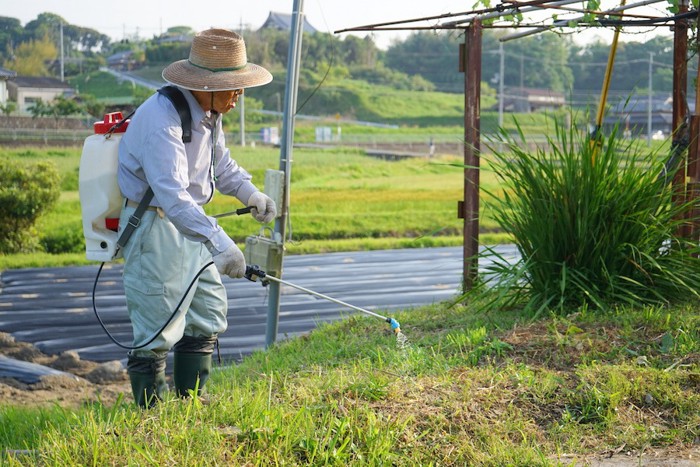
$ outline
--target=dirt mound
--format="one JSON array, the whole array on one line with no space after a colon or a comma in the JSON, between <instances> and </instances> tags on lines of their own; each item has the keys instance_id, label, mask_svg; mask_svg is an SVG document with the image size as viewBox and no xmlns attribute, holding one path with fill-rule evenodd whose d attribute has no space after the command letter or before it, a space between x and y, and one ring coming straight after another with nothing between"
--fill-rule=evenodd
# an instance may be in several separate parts
<instances>
[{"instance_id":1,"label":"dirt mound","mask_svg":"<svg viewBox=\"0 0 700 467\"><path fill-rule=\"evenodd\" d=\"M58 355L46 355L31 344L17 341L8 333L0 333L0 355L22 362L32 363L55 371L48 370L45 374L39 374L35 380L29 374L27 378L10 377L6 374L0 373L0 401L7 405L36 405L57 404L68 407L72 407L98 400L108 405L112 404L122 395L129 397L131 392L127 374L120 361L98 363L81 359L76 352L68 351Z\"/></svg>"}]
</instances>

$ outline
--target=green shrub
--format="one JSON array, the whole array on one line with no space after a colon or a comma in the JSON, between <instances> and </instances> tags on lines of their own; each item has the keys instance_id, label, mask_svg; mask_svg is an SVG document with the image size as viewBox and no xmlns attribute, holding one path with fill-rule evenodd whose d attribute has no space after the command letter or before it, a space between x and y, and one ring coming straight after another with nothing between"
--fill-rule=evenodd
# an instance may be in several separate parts
<instances>
[{"instance_id":1,"label":"green shrub","mask_svg":"<svg viewBox=\"0 0 700 467\"><path fill-rule=\"evenodd\" d=\"M76 168L72 171L64 173L61 179L61 191L78 191L79 187L79 168Z\"/></svg>"},{"instance_id":2,"label":"green shrub","mask_svg":"<svg viewBox=\"0 0 700 467\"><path fill-rule=\"evenodd\" d=\"M75 253L82 253L85 249L85 244L83 235L81 229L67 226L42 235L40 242L45 252L52 254Z\"/></svg>"},{"instance_id":3,"label":"green shrub","mask_svg":"<svg viewBox=\"0 0 700 467\"><path fill-rule=\"evenodd\" d=\"M685 217L693 206L675 201L671 184L661 175L666 158L637 144L617 138L615 133L594 143L574 126L568 129L557 125L554 138L548 141L549 151L540 148L530 153L522 132L516 139L503 132L502 151L495 145L493 170L503 183L503 196L492 196L490 200L498 224L512 236L521 254L521 261L514 265L499 260L490 272L498 276L501 294L494 295L506 301L523 301L533 310L549 310L561 313L583 306L605 309L616 303L637 306L648 304L665 304L698 296L700 288L700 264L698 245L677 235Z\"/></svg>"},{"instance_id":4,"label":"green shrub","mask_svg":"<svg viewBox=\"0 0 700 467\"><path fill-rule=\"evenodd\" d=\"M49 162L41 162L27 163L14 160L4 159L0 165L0 253L17 253L34 251L38 246L38 237L35 227L35 223L39 216L53 207L57 201L60 194L60 178L59 173L55 165Z\"/></svg>"}]
</instances>

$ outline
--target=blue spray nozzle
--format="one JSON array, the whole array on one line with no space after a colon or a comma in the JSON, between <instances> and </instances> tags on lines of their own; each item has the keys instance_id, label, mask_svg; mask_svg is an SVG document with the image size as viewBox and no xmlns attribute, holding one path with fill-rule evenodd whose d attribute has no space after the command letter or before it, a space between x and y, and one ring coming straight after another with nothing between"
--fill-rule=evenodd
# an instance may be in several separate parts
<instances>
[{"instance_id":1,"label":"blue spray nozzle","mask_svg":"<svg viewBox=\"0 0 700 467\"><path fill-rule=\"evenodd\" d=\"M388 321L390 325L392 330L400 330L400 326L399 322L392 318L391 317Z\"/></svg>"}]
</instances>

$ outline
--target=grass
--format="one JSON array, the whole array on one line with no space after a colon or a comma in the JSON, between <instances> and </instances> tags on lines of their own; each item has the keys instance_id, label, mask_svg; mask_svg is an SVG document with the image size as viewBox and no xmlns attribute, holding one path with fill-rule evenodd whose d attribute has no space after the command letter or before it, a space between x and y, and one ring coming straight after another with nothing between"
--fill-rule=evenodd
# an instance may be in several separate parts
<instances>
[{"instance_id":1,"label":"grass","mask_svg":"<svg viewBox=\"0 0 700 467\"><path fill-rule=\"evenodd\" d=\"M461 220L457 218L457 201L462 198L463 171L455 166L456 156L390 162L368 157L354 149L319 150L299 148L294 151L290 210L291 238L286 244L288 254L434 246L461 246ZM77 264L88 264L83 255L81 216L77 173L81 149L77 148L43 150L35 148L11 149L0 149L0 156L30 160L50 160L56 164L61 174L63 191L55 209L40 219L37 227L42 237L74 240L75 251L65 254L0 255L0 269ZM252 174L256 183L262 188L265 169L279 167L279 150L263 147L232 148L235 159ZM220 224L238 243L243 244L246 236L257 234L261 226L249 216L239 217L220 218ZM219 194L205 209L212 214L227 212L242 206L237 200ZM486 242L501 243L506 236L495 231L495 224L486 217L482 223ZM496 177L483 176L483 183L487 185Z\"/></svg>"},{"instance_id":2,"label":"grass","mask_svg":"<svg viewBox=\"0 0 700 467\"><path fill-rule=\"evenodd\" d=\"M604 314L585 303L560 314L522 312L490 305L490 296L478 296L463 304L442 303L394 314L409 342L403 347L384 322L356 315L251 355L238 364L216 368L209 383L209 404L197 399L182 401L170 397L146 413L132 406L130 395L110 406L94 401L79 407L16 407L8 401L0 407L0 463L10 465L505 465L536 466L586 464L602 453L626 452L625 459L644 460L647 452L670 463L695 455L700 434L700 317L697 300L656 306L611 305ZM368 159L351 152L329 153L297 151L293 173L292 215L300 246L352 243L353 247L369 248L377 242L415 241L415 232L431 232L436 224L449 227L463 174L454 167L455 161L388 163ZM238 160L260 178L263 169L274 164L275 153L242 151ZM70 216L77 200L70 190L62 196L63 217ZM256 227L246 219L230 219L230 230L248 231ZM481 181L493 194L502 189L486 170ZM378 238L354 237L352 233L375 226ZM219 198L209 208L218 212L231 208ZM316 240L313 232L337 235L331 242ZM448 242L461 236L422 236ZM399 215L408 210L412 218ZM384 232L402 232L393 237Z\"/></svg>"},{"instance_id":3,"label":"grass","mask_svg":"<svg viewBox=\"0 0 700 467\"><path fill-rule=\"evenodd\" d=\"M495 310L487 316L473 313L469 307L440 304L396 314L410 343L401 349L385 323L356 315L336 324L322 325L307 336L286 341L246 358L241 364L215 370L209 388L209 405L172 399L145 413L131 406L130 397L112 406L93 404L71 409L54 407L34 408L0 407L0 447L25 452L13 455L3 451L3 463L10 465L414 465L567 465L624 447L628 459L653 451L674 459L686 458L700 433L700 316L695 303L676 307L619 308L605 317L584 308L567 317L550 316L533 322L521 314Z\"/></svg>"},{"instance_id":4,"label":"grass","mask_svg":"<svg viewBox=\"0 0 700 467\"><path fill-rule=\"evenodd\" d=\"M618 138L614 133L593 143L586 134L575 127L565 128L557 126L546 150L529 151L521 149L526 137L506 138L504 151L495 150L493 166L503 191L489 197L497 223L511 235L522 256L521 262L514 266L498 266L499 288L511 290L504 293L532 310L547 309L568 313L570 309L586 305L604 309L619 302L639 307L646 304L666 304L682 297L698 297L700 270L697 241L677 235L681 228L694 222L692 202L675 202L679 192L661 175L667 156L640 146L637 142Z\"/></svg>"}]
</instances>

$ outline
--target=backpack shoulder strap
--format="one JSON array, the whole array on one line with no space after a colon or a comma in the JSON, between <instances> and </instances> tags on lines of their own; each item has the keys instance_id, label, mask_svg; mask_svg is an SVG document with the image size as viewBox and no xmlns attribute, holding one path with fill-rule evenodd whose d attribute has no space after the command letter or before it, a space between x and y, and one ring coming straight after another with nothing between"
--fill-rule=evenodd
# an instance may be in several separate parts
<instances>
[{"instance_id":1,"label":"backpack shoulder strap","mask_svg":"<svg viewBox=\"0 0 700 467\"><path fill-rule=\"evenodd\" d=\"M180 117L183 134L182 139L185 144L191 142L192 132L192 120L190 108L185 97L179 89L174 86L168 85L158 89L158 93L159 93L167 97L172 102Z\"/></svg>"},{"instance_id":2,"label":"backpack shoulder strap","mask_svg":"<svg viewBox=\"0 0 700 467\"><path fill-rule=\"evenodd\" d=\"M152 188L148 187L147 191L134 212L130 217L127 224L118 239L116 244L117 246L117 251L123 249L135 229L139 226L142 217L154 195Z\"/></svg>"},{"instance_id":3,"label":"backpack shoulder strap","mask_svg":"<svg viewBox=\"0 0 700 467\"><path fill-rule=\"evenodd\" d=\"M168 98L172 102L180 117L183 132L182 140L185 144L191 142L192 132L192 121L190 108L184 96L180 90L173 86L168 85L158 89L158 92ZM150 202L154 195L153 190L149 187L141 201L129 220L122 233L117 240L117 249L123 249L133 232L139 225L142 217Z\"/></svg>"}]
</instances>

